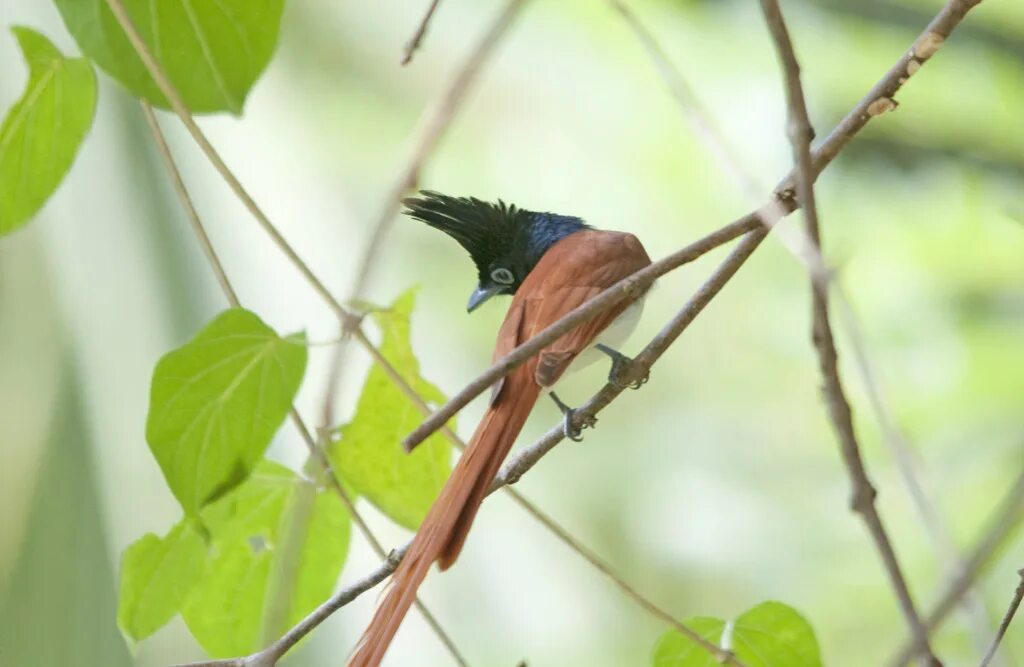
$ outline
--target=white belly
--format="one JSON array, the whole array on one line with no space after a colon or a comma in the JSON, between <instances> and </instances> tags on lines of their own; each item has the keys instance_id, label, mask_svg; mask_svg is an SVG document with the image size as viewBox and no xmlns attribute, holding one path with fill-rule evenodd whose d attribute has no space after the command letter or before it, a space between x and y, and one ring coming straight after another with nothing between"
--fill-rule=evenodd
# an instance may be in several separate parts
<instances>
[{"instance_id":1,"label":"white belly","mask_svg":"<svg viewBox=\"0 0 1024 667\"><path fill-rule=\"evenodd\" d=\"M607 327L600 333L594 341L594 345L601 344L620 352L620 346L625 342L635 329L641 317L645 297L641 297L632 303ZM612 360L604 353L592 346L579 354L570 365L562 377L566 376L602 360L610 364ZM554 387L547 387L548 391Z\"/></svg>"}]
</instances>

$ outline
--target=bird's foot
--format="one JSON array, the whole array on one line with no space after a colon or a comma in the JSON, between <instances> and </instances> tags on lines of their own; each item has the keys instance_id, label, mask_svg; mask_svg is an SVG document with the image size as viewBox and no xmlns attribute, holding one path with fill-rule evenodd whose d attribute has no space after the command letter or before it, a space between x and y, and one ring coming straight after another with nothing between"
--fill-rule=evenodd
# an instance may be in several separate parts
<instances>
[{"instance_id":1,"label":"bird's foot","mask_svg":"<svg viewBox=\"0 0 1024 667\"><path fill-rule=\"evenodd\" d=\"M630 388L635 390L640 388L644 384L648 382L650 375L649 369L644 373L642 377L630 382L623 381L623 377L628 378L633 372L633 367L638 364L631 358L603 344L596 344L596 348L607 355L612 359L612 365L608 377L608 381L612 384L621 389Z\"/></svg>"},{"instance_id":2,"label":"bird's foot","mask_svg":"<svg viewBox=\"0 0 1024 667\"><path fill-rule=\"evenodd\" d=\"M557 394L551 391L550 396L562 413L563 417L563 434L569 439L575 442L583 441L582 430L586 428L594 428L597 422L597 418L591 415L584 418L579 426L576 425L577 409L571 408L558 398Z\"/></svg>"}]
</instances>

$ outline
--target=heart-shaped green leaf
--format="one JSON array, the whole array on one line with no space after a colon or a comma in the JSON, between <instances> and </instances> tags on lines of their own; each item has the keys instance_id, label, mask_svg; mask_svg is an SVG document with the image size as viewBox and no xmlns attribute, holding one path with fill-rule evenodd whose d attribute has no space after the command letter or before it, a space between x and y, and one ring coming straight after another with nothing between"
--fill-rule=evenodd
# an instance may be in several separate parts
<instances>
[{"instance_id":1,"label":"heart-shaped green leaf","mask_svg":"<svg viewBox=\"0 0 1024 667\"><path fill-rule=\"evenodd\" d=\"M22 226L37 212L56 189L73 162L83 139L92 125L96 103L96 89L95 76L88 60L84 58L66 58L41 34L25 27L14 27L13 31L29 69L29 77L24 93L7 114L0 129L0 236Z\"/></svg>"},{"instance_id":2,"label":"heart-shaped green leaf","mask_svg":"<svg viewBox=\"0 0 1024 667\"><path fill-rule=\"evenodd\" d=\"M307 357L304 336L297 335L282 339L253 313L239 308L224 311L187 344L165 355L158 363L153 375L146 433L148 444L186 515L195 516L201 507L246 479L288 413L304 373Z\"/></svg>"},{"instance_id":3,"label":"heart-shaped green leaf","mask_svg":"<svg viewBox=\"0 0 1024 667\"><path fill-rule=\"evenodd\" d=\"M812 627L796 610L780 602L768 601L751 608L730 623L717 618L701 617L687 619L683 623L713 644L730 650L748 667L822 667L820 652ZM716 667L720 664L714 656L690 639L673 630L664 634L656 645L653 663L654 667Z\"/></svg>"},{"instance_id":4,"label":"heart-shaped green leaf","mask_svg":"<svg viewBox=\"0 0 1024 667\"><path fill-rule=\"evenodd\" d=\"M241 114L246 96L270 60L276 45L284 0L121 0L143 40L191 111L195 113L225 111ZM166 100L133 48L105 0L54 0L66 25L83 52L136 96L148 100L156 106L167 108Z\"/></svg>"},{"instance_id":5,"label":"heart-shaped green leaf","mask_svg":"<svg viewBox=\"0 0 1024 667\"><path fill-rule=\"evenodd\" d=\"M422 414L408 397L394 383L383 369L375 365L369 372L352 421L341 429L340 438L332 442L329 451L333 466L353 488L400 525L413 529L419 525L443 486L450 472L451 444L440 434L435 434L410 453L404 452L401 440L423 420ZM374 312L372 316L383 333L380 351L410 385L427 401L443 403L446 399L439 389L419 375L419 366L410 343L410 318L415 299L415 290L409 290L397 299L390 309Z\"/></svg>"}]
</instances>

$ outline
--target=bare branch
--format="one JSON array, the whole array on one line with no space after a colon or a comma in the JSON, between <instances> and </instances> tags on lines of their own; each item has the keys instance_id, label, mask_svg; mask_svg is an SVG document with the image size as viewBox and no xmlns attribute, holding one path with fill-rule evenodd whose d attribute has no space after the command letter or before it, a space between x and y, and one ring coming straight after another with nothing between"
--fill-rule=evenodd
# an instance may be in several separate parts
<instances>
[{"instance_id":1,"label":"bare branch","mask_svg":"<svg viewBox=\"0 0 1024 667\"><path fill-rule=\"evenodd\" d=\"M351 292L354 298L361 297L372 275L374 262L398 212L403 195L418 186L420 171L446 132L483 66L492 55L496 47L513 23L528 0L509 0L499 15L479 41L444 94L422 114L409 159L390 192L375 223L371 238L358 265L355 282Z\"/></svg>"},{"instance_id":2,"label":"bare branch","mask_svg":"<svg viewBox=\"0 0 1024 667\"><path fill-rule=\"evenodd\" d=\"M941 665L928 646L928 635L915 606L891 542L875 506L876 492L867 475L853 423L851 409L842 385L838 368L838 357L829 317L827 282L811 278L812 295L813 338L824 382L823 389L829 413L853 487L852 508L862 516L881 556L907 622L916 638L933 665ZM761 0L761 6L783 67L788 111L788 132L794 155L797 197L803 211L808 235L820 253L821 244L819 223L813 183L815 179L810 146L813 135L800 78L800 69L778 0Z\"/></svg>"},{"instance_id":3,"label":"bare branch","mask_svg":"<svg viewBox=\"0 0 1024 667\"><path fill-rule=\"evenodd\" d=\"M441 0L432 0L426 12L419 23L417 29L404 48L401 63L403 66L408 65L411 61L415 52L419 47L425 35L428 25L432 18Z\"/></svg>"},{"instance_id":4,"label":"bare branch","mask_svg":"<svg viewBox=\"0 0 1024 667\"><path fill-rule=\"evenodd\" d=\"M1016 589L1014 595L994 638L991 646L982 661L980 667L987 667L995 655L998 649L1002 639L1013 619L1024 597L1024 569L1019 569L1018 574L1020 580Z\"/></svg>"},{"instance_id":5,"label":"bare branch","mask_svg":"<svg viewBox=\"0 0 1024 667\"><path fill-rule=\"evenodd\" d=\"M362 298L372 276L372 271L399 210L402 197L418 185L421 170L454 120L469 91L485 65L493 55L498 44L511 27L528 0L509 0L460 67L445 92L425 109L418 120L410 154L394 183L386 194L372 229L371 237L358 261L352 288L349 293L351 301ZM332 422L333 406L338 399L338 383L345 367L345 356L348 348L344 342L334 350L329 366L322 412L322 424L328 427ZM343 334L348 332L343 323Z\"/></svg>"},{"instance_id":6,"label":"bare branch","mask_svg":"<svg viewBox=\"0 0 1024 667\"><path fill-rule=\"evenodd\" d=\"M627 5L620 0L608 0L609 5L618 13L633 32L655 66L666 87L682 113L691 124L695 134L747 197L755 202L763 196L761 184L742 166L739 158L712 115L708 112L683 74L673 63L652 32Z\"/></svg>"}]
</instances>

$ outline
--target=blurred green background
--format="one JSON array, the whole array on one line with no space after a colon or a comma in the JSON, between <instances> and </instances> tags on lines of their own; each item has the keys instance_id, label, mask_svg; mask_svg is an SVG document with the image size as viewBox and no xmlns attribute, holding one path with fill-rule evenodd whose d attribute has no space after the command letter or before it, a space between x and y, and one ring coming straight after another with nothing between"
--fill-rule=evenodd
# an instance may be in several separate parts
<instances>
[{"instance_id":1,"label":"blurred green background","mask_svg":"<svg viewBox=\"0 0 1024 667\"><path fill-rule=\"evenodd\" d=\"M159 355L188 339L224 305L151 145L138 105L102 74L97 121L67 180L32 225L0 243L0 664L12 666L166 664L203 657L180 619L131 650L114 627L119 551L146 531L165 532L179 512L143 439L150 373ZM900 108L870 124L818 182L825 243L858 316L871 362L941 526L931 531L915 507L871 410L845 334L839 340L846 381L882 513L921 608L932 607L958 558L985 532L996 505L1024 470L1024 6L1013 0L986 0L899 96ZM807 274L777 240L770 238L657 367L649 384L612 405L583 445L563 445L520 482L519 488L610 561L619 573L675 614L731 616L766 598L796 606L814 625L828 666L876 665L890 657L908 634L879 560L861 523L847 509L849 486L822 406L810 336ZM700 143L622 19L602 1L532 1L500 49L422 176L422 186L581 216L596 226L634 232L657 258L750 209L752 204ZM339 296L347 293L374 218L403 161L420 111L441 92L501 3L444 0L412 66L398 67L400 53L427 2L290 2L278 51L239 119L219 115L200 120L227 161L300 253ZM457 568L428 580L422 595L474 665L645 666L663 628L500 495L487 503ZM629 2L662 42L767 193L790 161L779 72L756 2L743 0ZM475 272L452 241L405 218L397 220L368 297L385 303L412 284L422 285L412 335L426 376L452 394L485 366L504 307L496 304L469 318L463 309ZM784 3L802 64L812 120L823 136L899 56L942 4L939 0L803 0ZM169 115L162 115L192 192L243 301L280 332L306 328L314 341L336 335L332 316L255 225ZM935 645L949 666L977 664L1024 566L1024 543L1012 533L978 585L972 610L952 615ZM334 616L288 660L295 666L340 664L373 609L372 593ZM660 280L627 353L638 350L712 269L721 252ZM69 53L78 52L51 3L0 0L0 24L31 24ZM435 638L414 613L388 657L391 665L450 665ZM19 94L26 74L12 37L0 34L0 107L6 110ZM298 407L316 419L330 351L315 347ZM347 415L368 366L354 349L339 408ZM303 447L287 425L270 450L273 458L300 466ZM342 583L367 573L377 559L355 538ZM569 380L562 397L581 403L605 372L596 368ZM1018 621L997 664L1024 665L1024 621ZM547 404L538 408L520 441L546 431L559 417ZM365 507L386 544L400 544L408 535ZM468 407L459 429L468 436L483 406Z\"/></svg>"}]
</instances>

